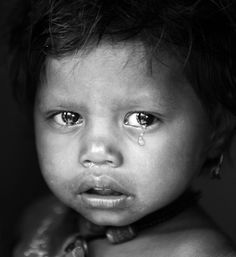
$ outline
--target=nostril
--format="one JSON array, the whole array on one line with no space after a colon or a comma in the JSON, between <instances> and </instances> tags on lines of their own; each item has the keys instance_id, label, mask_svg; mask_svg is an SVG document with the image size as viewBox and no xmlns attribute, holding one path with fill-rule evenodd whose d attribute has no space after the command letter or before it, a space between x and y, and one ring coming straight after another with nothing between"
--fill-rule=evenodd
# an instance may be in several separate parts
<instances>
[{"instance_id":1,"label":"nostril","mask_svg":"<svg viewBox=\"0 0 236 257\"><path fill-rule=\"evenodd\" d=\"M83 166L87 168L91 168L97 166L97 167L105 165L112 167L115 167L115 165L113 161L109 160L100 161L96 161L84 160L83 162Z\"/></svg>"},{"instance_id":2,"label":"nostril","mask_svg":"<svg viewBox=\"0 0 236 257\"><path fill-rule=\"evenodd\" d=\"M115 167L116 166L114 162L110 160L108 160L107 159L106 164L112 167Z\"/></svg>"},{"instance_id":3,"label":"nostril","mask_svg":"<svg viewBox=\"0 0 236 257\"><path fill-rule=\"evenodd\" d=\"M91 168L95 166L96 164L93 162L89 160L84 160L83 162L83 166L87 168Z\"/></svg>"},{"instance_id":4,"label":"nostril","mask_svg":"<svg viewBox=\"0 0 236 257\"><path fill-rule=\"evenodd\" d=\"M79 161L81 165L87 168L90 168L95 166L100 167L100 166L117 167L121 165L123 161L123 158L120 151L116 149L114 149L114 146L110 146L103 144L99 144L91 143L91 144L82 149L81 150L79 158Z\"/></svg>"}]
</instances>

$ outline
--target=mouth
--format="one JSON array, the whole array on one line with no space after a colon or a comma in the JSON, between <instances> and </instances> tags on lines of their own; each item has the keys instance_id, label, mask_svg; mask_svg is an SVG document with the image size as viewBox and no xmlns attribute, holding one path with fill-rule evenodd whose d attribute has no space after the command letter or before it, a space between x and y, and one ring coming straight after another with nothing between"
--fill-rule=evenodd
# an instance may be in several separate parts
<instances>
[{"instance_id":1,"label":"mouth","mask_svg":"<svg viewBox=\"0 0 236 257\"><path fill-rule=\"evenodd\" d=\"M92 195L108 196L120 196L123 194L120 192L115 191L110 188L98 187L94 187L96 188L92 188L85 192L86 193Z\"/></svg>"},{"instance_id":2,"label":"mouth","mask_svg":"<svg viewBox=\"0 0 236 257\"><path fill-rule=\"evenodd\" d=\"M77 193L78 196L80 196L82 201L85 206L89 208L104 209L118 209L125 208L130 205L134 197L130 192L126 190L126 187L122 185L117 181L109 177L89 177L82 182Z\"/></svg>"}]
</instances>

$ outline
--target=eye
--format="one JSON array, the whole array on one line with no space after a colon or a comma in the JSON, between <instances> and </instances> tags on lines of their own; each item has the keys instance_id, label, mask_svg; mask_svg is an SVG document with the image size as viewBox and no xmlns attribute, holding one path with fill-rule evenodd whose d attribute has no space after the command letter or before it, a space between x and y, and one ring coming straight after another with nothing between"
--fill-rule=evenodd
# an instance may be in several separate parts
<instances>
[{"instance_id":1,"label":"eye","mask_svg":"<svg viewBox=\"0 0 236 257\"><path fill-rule=\"evenodd\" d=\"M68 111L64 111L59 113L58 113L53 116L54 121L59 125L61 126L65 126L69 127L73 126L80 125L83 123L83 119L81 115L77 113Z\"/></svg>"},{"instance_id":2,"label":"eye","mask_svg":"<svg viewBox=\"0 0 236 257\"><path fill-rule=\"evenodd\" d=\"M154 115L149 113L143 112L133 112L135 113L130 113L125 116L124 123L126 125L136 127L148 127L153 125L159 122L161 120Z\"/></svg>"}]
</instances>

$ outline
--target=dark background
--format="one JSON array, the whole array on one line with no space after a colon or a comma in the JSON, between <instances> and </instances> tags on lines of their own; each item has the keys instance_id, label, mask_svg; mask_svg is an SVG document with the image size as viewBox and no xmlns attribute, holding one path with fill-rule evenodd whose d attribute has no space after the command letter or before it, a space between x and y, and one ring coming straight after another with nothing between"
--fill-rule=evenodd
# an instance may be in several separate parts
<instances>
[{"instance_id":1,"label":"dark background","mask_svg":"<svg viewBox=\"0 0 236 257\"><path fill-rule=\"evenodd\" d=\"M38 197L49 192L42 178L38 167L34 144L30 131L31 131L26 119L15 102L11 94L11 89L9 83L9 76L7 68L7 34L8 24L7 19L9 12L14 0L5 0L0 2L0 166L0 240L0 257L6 257L10 256L11 246L14 242L14 233L17 221L25 208Z\"/></svg>"},{"instance_id":2,"label":"dark background","mask_svg":"<svg viewBox=\"0 0 236 257\"><path fill-rule=\"evenodd\" d=\"M0 73L0 127L0 163L1 167L0 178L0 256L9 257L9 251L14 238L14 230L17 222L23 209L41 195L48 192L46 185L44 183L39 171L35 150L34 143L30 135L30 129L26 119L21 112L11 96L11 91L9 83L9 75L7 71L7 46L6 42L7 36L6 31L8 26L6 20L10 5L15 1L5 1L0 3ZM222 180L218 181L211 180L210 177L199 178L195 186L203 191L201 202L204 208L223 230L236 242L236 142L232 145L231 154L231 161L227 157L224 163Z\"/></svg>"}]
</instances>

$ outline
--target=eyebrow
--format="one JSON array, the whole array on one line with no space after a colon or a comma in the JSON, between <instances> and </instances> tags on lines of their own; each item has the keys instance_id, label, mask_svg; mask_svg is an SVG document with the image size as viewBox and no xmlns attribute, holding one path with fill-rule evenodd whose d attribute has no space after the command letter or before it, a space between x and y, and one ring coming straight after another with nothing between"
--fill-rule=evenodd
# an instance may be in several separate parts
<instances>
[{"instance_id":1,"label":"eyebrow","mask_svg":"<svg viewBox=\"0 0 236 257\"><path fill-rule=\"evenodd\" d=\"M150 96L138 94L130 97L125 97L118 100L120 101L114 102L111 106L115 108L111 108L115 110L119 108L120 109L134 108L142 105L143 104L148 107L159 108L164 108L169 109L175 107L175 98L166 96L159 97L158 93ZM72 98L68 93L68 96L61 94L54 94L52 93L49 95L39 97L36 101L38 108L42 111L47 111L47 109L59 108L60 109L78 109L86 111L87 110L86 105L86 98L79 102ZM124 106L124 108L121 107Z\"/></svg>"},{"instance_id":2,"label":"eyebrow","mask_svg":"<svg viewBox=\"0 0 236 257\"><path fill-rule=\"evenodd\" d=\"M148 112L159 113L159 115L165 115L175 108L175 106L173 105L165 104L161 103L158 101L155 103L149 101L150 103L146 102L144 105L140 104L139 100L137 99L133 102L119 103L109 107L110 112L117 112L115 111L122 112L144 111ZM40 112L45 113L50 113L50 111L58 111L71 110L69 111L88 113L90 112L90 107L87 107L84 103L70 102L63 102L65 103L55 104L55 107L51 105L45 108L41 108L39 107Z\"/></svg>"},{"instance_id":3,"label":"eyebrow","mask_svg":"<svg viewBox=\"0 0 236 257\"><path fill-rule=\"evenodd\" d=\"M175 99L171 96L164 94L161 95L157 93L153 93L150 97L150 95L136 95L128 99L127 100L128 104L126 104L131 106L135 105L139 105L140 103L144 103L147 105L159 107L166 107L164 108L170 107L175 105Z\"/></svg>"}]
</instances>

